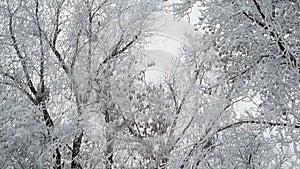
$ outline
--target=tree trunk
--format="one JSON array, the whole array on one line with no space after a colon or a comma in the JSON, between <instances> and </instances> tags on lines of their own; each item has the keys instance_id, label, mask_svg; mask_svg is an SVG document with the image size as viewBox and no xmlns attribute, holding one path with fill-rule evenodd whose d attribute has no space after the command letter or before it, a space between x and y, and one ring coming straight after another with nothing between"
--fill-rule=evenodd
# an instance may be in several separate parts
<instances>
[{"instance_id":1,"label":"tree trunk","mask_svg":"<svg viewBox=\"0 0 300 169\"><path fill-rule=\"evenodd\" d=\"M114 136L113 132L109 131L107 131L106 134L106 144L105 159L106 157L105 162L105 169L112 169L112 166L114 162L113 159L113 147L114 141L113 134ZM112 117L111 118L108 110L106 110L104 114L105 116L105 121L107 124L111 122L112 120L113 122Z\"/></svg>"},{"instance_id":2,"label":"tree trunk","mask_svg":"<svg viewBox=\"0 0 300 169\"><path fill-rule=\"evenodd\" d=\"M114 162L113 159L113 140L109 134L106 135L108 135L107 138L107 144L106 148L105 157L107 158L105 162L105 169L112 169L112 166Z\"/></svg>"},{"instance_id":3,"label":"tree trunk","mask_svg":"<svg viewBox=\"0 0 300 169\"><path fill-rule=\"evenodd\" d=\"M75 138L73 141L72 153L72 157L71 168L74 169L82 169L82 167L79 162L78 160L78 156L80 151L81 143L82 143L83 131L81 131Z\"/></svg>"},{"instance_id":4,"label":"tree trunk","mask_svg":"<svg viewBox=\"0 0 300 169\"><path fill-rule=\"evenodd\" d=\"M61 162L61 155L59 149L60 148L56 148L55 162L55 166L52 168L57 169L62 169Z\"/></svg>"}]
</instances>

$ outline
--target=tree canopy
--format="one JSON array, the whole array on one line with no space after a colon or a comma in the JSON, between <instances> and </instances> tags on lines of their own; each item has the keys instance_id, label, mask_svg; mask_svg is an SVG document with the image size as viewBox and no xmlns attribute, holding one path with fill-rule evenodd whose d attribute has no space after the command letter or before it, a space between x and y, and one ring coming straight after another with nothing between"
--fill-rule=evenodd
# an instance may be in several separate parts
<instances>
[{"instance_id":1,"label":"tree canopy","mask_svg":"<svg viewBox=\"0 0 300 169\"><path fill-rule=\"evenodd\" d=\"M176 2L145 0L21 0L1 0L0 6L0 168L51 168L58 169L103 168L107 169L120 168L183 168L299 168L300 162L299 150L300 124L299 120L300 92L299 79L300 2L293 0L282 1L278 0L183 0ZM141 68L140 64L147 54L147 44L155 29L154 23L159 19L155 13L168 11L177 20L188 18L195 8L199 19L194 26L195 30L186 33L186 39L178 58L174 58L168 71L159 81L150 82L145 79L145 73L153 63Z\"/></svg>"}]
</instances>

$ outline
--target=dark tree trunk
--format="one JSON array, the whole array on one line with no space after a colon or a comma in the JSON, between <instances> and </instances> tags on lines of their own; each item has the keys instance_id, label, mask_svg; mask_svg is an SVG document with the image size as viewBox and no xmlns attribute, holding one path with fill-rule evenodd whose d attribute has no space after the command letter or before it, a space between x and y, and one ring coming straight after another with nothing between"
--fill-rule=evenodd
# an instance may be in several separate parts
<instances>
[{"instance_id":1,"label":"dark tree trunk","mask_svg":"<svg viewBox=\"0 0 300 169\"><path fill-rule=\"evenodd\" d=\"M60 148L56 148L55 163L54 169L62 169L61 162L61 155L59 149Z\"/></svg>"},{"instance_id":2,"label":"dark tree trunk","mask_svg":"<svg viewBox=\"0 0 300 169\"><path fill-rule=\"evenodd\" d=\"M83 135L83 131L81 131L75 138L73 141L72 153L72 157L71 168L74 169L82 169L82 167L79 162L78 160L78 156L80 151L82 140Z\"/></svg>"},{"instance_id":3,"label":"dark tree trunk","mask_svg":"<svg viewBox=\"0 0 300 169\"><path fill-rule=\"evenodd\" d=\"M46 108L46 104L44 102L40 102L42 103L39 103L40 108L41 107L44 119L45 122L47 127L52 128L54 127L54 125L52 120Z\"/></svg>"},{"instance_id":4,"label":"dark tree trunk","mask_svg":"<svg viewBox=\"0 0 300 169\"><path fill-rule=\"evenodd\" d=\"M105 158L106 156L105 165L105 169L112 169L112 166L114 162L113 159L113 147L114 141L112 137L113 133L109 132L107 132L106 135L106 145ZM107 109L104 114L105 116L105 122L108 123L112 122L113 120L109 113L108 109Z\"/></svg>"}]
</instances>

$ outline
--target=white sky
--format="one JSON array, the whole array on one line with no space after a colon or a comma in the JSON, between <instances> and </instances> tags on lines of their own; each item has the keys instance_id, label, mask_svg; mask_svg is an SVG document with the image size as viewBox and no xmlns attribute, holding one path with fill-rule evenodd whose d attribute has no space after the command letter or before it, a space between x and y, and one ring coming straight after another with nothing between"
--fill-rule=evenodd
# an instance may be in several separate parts
<instances>
[{"instance_id":1,"label":"white sky","mask_svg":"<svg viewBox=\"0 0 300 169\"><path fill-rule=\"evenodd\" d=\"M150 63L154 63L155 65L151 67L146 70L146 81L151 82L156 82L163 78L163 76L171 67L172 60L178 58L180 49L185 41L185 32L193 30L193 26L184 20L176 21L175 20L172 15L164 13L160 13L162 14L157 14L159 18L155 24L157 29L154 36L149 39L150 43L147 46L147 50L148 54L144 59L144 65L148 65Z\"/></svg>"}]
</instances>

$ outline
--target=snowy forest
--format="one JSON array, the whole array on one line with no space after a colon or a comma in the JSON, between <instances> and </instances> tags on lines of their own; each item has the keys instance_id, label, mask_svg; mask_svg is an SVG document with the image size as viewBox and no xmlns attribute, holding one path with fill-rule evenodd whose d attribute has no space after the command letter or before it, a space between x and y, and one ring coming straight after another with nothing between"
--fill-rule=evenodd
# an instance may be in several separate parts
<instances>
[{"instance_id":1,"label":"snowy forest","mask_svg":"<svg viewBox=\"0 0 300 169\"><path fill-rule=\"evenodd\" d=\"M259 169L300 168L300 2L296 0L53 0L0 0L0 169L172 169ZM148 51L147 46L155 33L158 12L172 15L174 22L183 21L188 22L193 29L185 33L185 41L181 46L177 57L170 62L171 68L155 81L146 80L145 73L156 63L143 64ZM190 22L191 17L196 18L196 22Z\"/></svg>"}]
</instances>

